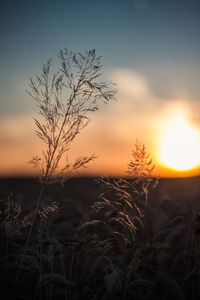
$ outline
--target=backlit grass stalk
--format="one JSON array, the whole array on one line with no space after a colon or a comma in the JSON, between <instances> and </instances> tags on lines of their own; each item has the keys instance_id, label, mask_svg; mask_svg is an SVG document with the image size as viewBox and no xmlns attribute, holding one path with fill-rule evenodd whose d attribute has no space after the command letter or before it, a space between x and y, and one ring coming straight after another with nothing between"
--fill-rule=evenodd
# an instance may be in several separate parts
<instances>
[{"instance_id":1,"label":"backlit grass stalk","mask_svg":"<svg viewBox=\"0 0 200 300\"><path fill-rule=\"evenodd\" d=\"M72 163L68 163L68 158L66 154L69 150L72 142L82 129L86 127L89 121L89 114L99 109L99 102L103 100L104 104L115 98L115 90L110 88L110 84L99 80L100 73L102 66L100 62L101 57L96 57L95 50L86 51L82 54L66 50L60 51L58 56L61 66L59 70L52 74L51 69L52 59L48 60L42 69L42 74L34 79L30 79L29 89L28 94L36 101L39 115L35 120L36 130L36 135L41 139L45 146L41 157L36 156L29 162L35 167L39 168L39 177L41 184L41 188L34 211L32 223L21 260L19 270L17 274L17 281L18 281L22 268L25 255L31 239L33 228L35 224L40 204L43 194L45 186L57 182L63 182L68 179L72 172L76 172L81 167L86 167L88 163L94 159L94 155L87 157L79 157ZM65 160L64 167L60 167L61 160L65 155Z\"/></svg>"}]
</instances>

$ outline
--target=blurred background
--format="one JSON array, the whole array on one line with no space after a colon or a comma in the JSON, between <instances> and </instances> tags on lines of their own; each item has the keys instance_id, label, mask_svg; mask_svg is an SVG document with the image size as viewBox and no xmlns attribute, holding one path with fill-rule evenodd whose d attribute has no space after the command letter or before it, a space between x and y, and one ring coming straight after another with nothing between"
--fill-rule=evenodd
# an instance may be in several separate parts
<instances>
[{"instance_id":1,"label":"blurred background","mask_svg":"<svg viewBox=\"0 0 200 300\"><path fill-rule=\"evenodd\" d=\"M99 111L94 113L88 126L81 133L74 142L69 153L69 159L73 159L79 155L89 155L94 153L99 157L82 171L81 175L125 175L128 163L131 158L131 152L137 139L145 143L147 150L152 156L156 165L155 175L175 177L180 176L190 176L199 174L199 166L189 171L180 172L165 167L161 161L159 152L163 135L169 123L170 118L176 115L184 115L190 125L199 132L200 128L199 110L200 106L200 87L199 82L200 68L200 41L199 37L200 19L200 2L196 0L176 0L172 1L156 0L108 0L96 1L92 0L78 1L26 1L22 0L5 2L1 4L0 18L1 38L0 61L1 70L0 79L0 176L32 175L35 171L26 162L36 155L40 155L42 148L41 143L34 133L34 125L33 116L37 116L36 105L27 93L29 77L40 74L42 65L48 58L53 58L53 63L58 66L57 55L60 49L66 48L79 52L90 49L96 49L97 55L101 55L103 64L102 79L115 82L118 86L117 101L101 106Z\"/></svg>"}]
</instances>

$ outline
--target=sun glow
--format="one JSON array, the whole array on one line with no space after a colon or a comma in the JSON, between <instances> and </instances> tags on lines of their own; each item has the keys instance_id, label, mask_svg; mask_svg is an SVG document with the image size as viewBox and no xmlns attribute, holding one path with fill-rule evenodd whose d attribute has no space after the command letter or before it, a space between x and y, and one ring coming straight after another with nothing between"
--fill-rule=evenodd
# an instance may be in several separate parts
<instances>
[{"instance_id":1,"label":"sun glow","mask_svg":"<svg viewBox=\"0 0 200 300\"><path fill-rule=\"evenodd\" d=\"M200 164L200 136L198 130L193 127L188 122L184 117L179 115L172 118L167 122L167 128L165 133L162 139L161 143L159 157L160 155L160 162L167 167L179 171L184 171L192 169L196 167Z\"/></svg>"}]
</instances>

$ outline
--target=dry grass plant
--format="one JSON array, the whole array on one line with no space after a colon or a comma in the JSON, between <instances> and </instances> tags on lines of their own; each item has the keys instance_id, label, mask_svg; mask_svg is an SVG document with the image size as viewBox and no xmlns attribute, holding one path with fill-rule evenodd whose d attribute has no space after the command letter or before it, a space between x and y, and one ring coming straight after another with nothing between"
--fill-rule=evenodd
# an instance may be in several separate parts
<instances>
[{"instance_id":1,"label":"dry grass plant","mask_svg":"<svg viewBox=\"0 0 200 300\"><path fill-rule=\"evenodd\" d=\"M158 179L152 176L154 165L150 156L146 151L145 145L137 140L134 149L132 152L132 158L128 166L128 177L112 179L108 178L102 178L97 181L111 194L105 192L99 196L99 199L93 203L90 213L79 229L82 233L87 234L96 232L97 236L97 248L101 249L96 260L101 262L101 267L106 266L111 269L104 277L106 293L105 300L113 296L120 288L124 290L122 297L126 300L126 291L130 284L131 275L135 273L139 265L139 261L137 261L141 255L141 251L135 244L135 238L138 225L142 225L143 212L147 204L148 193L150 189L156 187ZM132 254L130 257L130 250Z\"/></svg>"},{"instance_id":2,"label":"dry grass plant","mask_svg":"<svg viewBox=\"0 0 200 300\"><path fill-rule=\"evenodd\" d=\"M41 157L36 156L29 162L35 167L39 168L40 172L39 178L41 183L41 188L39 196L36 203L32 223L24 250L17 276L18 281L21 271L25 254L31 239L32 232L38 212L41 199L43 195L44 187L48 184L59 182L63 183L72 173L82 167L86 167L88 163L94 159L94 155L87 157L78 157L73 163L69 163L67 154L73 141L83 128L85 128L90 120L89 117L90 113L99 110L100 101L106 103L115 98L115 90L111 88L110 83L104 82L99 79L101 72L102 66L100 62L101 58L96 56L95 50L86 51L82 54L66 50L60 50L58 57L61 65L59 70L55 73L51 74L51 68L52 60L50 60L42 67L42 74L34 79L30 79L30 85L29 95L36 101L40 118L35 118L36 132L37 136L41 139L45 146ZM60 168L60 162L65 154L65 162L64 167Z\"/></svg>"},{"instance_id":3,"label":"dry grass plant","mask_svg":"<svg viewBox=\"0 0 200 300\"><path fill-rule=\"evenodd\" d=\"M50 205L45 206L41 204L45 186L57 182L62 183L75 171L85 166L94 159L94 155L87 157L79 157L73 163L69 163L67 156L71 143L83 128L87 126L91 112L96 111L99 107L100 101L107 102L114 98L115 91L109 88L109 84L99 81L101 66L100 57L96 57L94 50L79 54L65 50L59 53L61 68L57 73L51 74L51 59L44 65L40 76L30 80L30 89L29 93L36 101L40 117L34 120L37 128L36 133L43 142L45 146L41 157L34 157L31 162L33 166L38 167L40 171L41 190L34 211L24 216L20 205L15 202L12 194L0 200L0 231L3 235L5 240L3 267L0 271L0 294L19 299L32 299L43 298L51 300L57 297L73 300L82 298L103 300L118 299L147 299L151 300L164 299L187 299L196 300L200 286L200 209L198 199L179 203L172 198L163 199L158 197L147 203L149 191L157 185L158 179L153 177L154 164L143 143L136 141L131 160L128 165L127 178L107 178L103 177L98 180L104 191L93 204L74 235L70 236L66 235L63 239L56 236L49 236L47 223L50 214L55 214L58 210L57 204L53 201ZM21 255L20 265L11 259L10 251L11 237L19 233L23 234L27 229L29 230L25 248L21 247L16 256ZM19 280L22 270L26 272L28 280L35 279L35 286L27 296L25 288L21 288ZM147 240L137 234L144 220L144 212L150 220L147 224L152 224L153 229L148 231L144 228L150 235ZM9 274L18 267L17 276L19 285L9 282ZM38 235L30 244L33 228L38 229ZM67 208L80 205L73 200ZM66 157L66 164L60 169L61 160ZM75 208L73 214L83 215L83 210L79 214ZM156 217L160 222L152 221Z\"/></svg>"},{"instance_id":4,"label":"dry grass plant","mask_svg":"<svg viewBox=\"0 0 200 300\"><path fill-rule=\"evenodd\" d=\"M105 193L104 193L99 196L99 200L94 202L91 208L94 213L88 220L81 225L80 230L83 230L98 223L102 227L106 226L106 230L109 234L106 247L108 248L113 245L113 241L117 241L117 245L121 245L120 249L123 249L134 244L135 240L135 236L138 224L142 225L143 209L147 204L148 191L150 190L150 184L153 189L157 183L157 178L153 178L152 174L154 167L150 154L147 154L144 144L136 140L135 148L132 152L132 159L128 165L128 178L119 178L113 179L102 177L98 181L103 187L112 192L112 197L107 197Z\"/></svg>"}]
</instances>

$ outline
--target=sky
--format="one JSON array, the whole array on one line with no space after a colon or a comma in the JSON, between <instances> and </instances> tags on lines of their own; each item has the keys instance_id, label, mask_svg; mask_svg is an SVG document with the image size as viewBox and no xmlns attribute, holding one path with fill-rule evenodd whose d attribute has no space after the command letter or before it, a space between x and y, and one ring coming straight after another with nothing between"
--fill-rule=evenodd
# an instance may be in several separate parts
<instances>
[{"instance_id":1,"label":"sky","mask_svg":"<svg viewBox=\"0 0 200 300\"><path fill-rule=\"evenodd\" d=\"M72 159L78 155L85 155L95 153L98 157L84 172L91 174L123 175L131 158L131 152L137 139L143 142L155 161L157 174L161 176L187 176L199 174L199 168L186 172L176 172L162 165L159 159L159 147L167 125L173 116L183 114L196 130L200 130L200 82L200 2L196 0L100 0L70 1L64 0L50 1L27 1L5 1L1 3L0 18L1 43L0 54L0 176L28 174L32 171L26 162L35 155L41 152L42 146L34 134L33 114L36 114L36 105L26 92L28 85L29 78L40 72L43 63L52 57L57 67L57 55L60 49L66 48L79 52L90 49L96 49L96 53L102 56L103 69L102 73L103 79L110 80L116 83L118 87L117 101L101 107L99 111L93 114L91 122L74 142L69 155Z\"/></svg>"}]
</instances>

